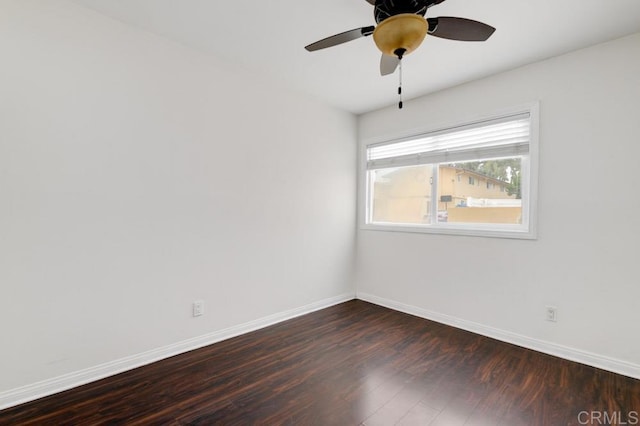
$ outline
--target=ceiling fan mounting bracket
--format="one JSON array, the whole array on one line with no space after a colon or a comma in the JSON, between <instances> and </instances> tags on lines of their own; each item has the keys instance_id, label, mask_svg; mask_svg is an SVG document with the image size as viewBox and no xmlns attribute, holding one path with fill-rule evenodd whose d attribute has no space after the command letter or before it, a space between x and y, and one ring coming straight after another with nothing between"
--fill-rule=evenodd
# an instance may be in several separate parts
<instances>
[{"instance_id":1,"label":"ceiling fan mounting bracket","mask_svg":"<svg viewBox=\"0 0 640 426\"><path fill-rule=\"evenodd\" d=\"M431 0L376 0L374 10L374 15L375 21L379 24L394 16L402 14L413 14L424 17L428 8L435 1Z\"/></svg>"}]
</instances>

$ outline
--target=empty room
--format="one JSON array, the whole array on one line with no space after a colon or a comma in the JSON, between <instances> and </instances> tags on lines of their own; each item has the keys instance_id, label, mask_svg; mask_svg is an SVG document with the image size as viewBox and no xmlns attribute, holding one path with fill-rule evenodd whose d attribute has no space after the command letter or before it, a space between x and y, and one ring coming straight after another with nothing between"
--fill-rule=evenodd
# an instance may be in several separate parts
<instances>
[{"instance_id":1,"label":"empty room","mask_svg":"<svg viewBox=\"0 0 640 426\"><path fill-rule=\"evenodd\" d=\"M354 0L247 2L212 0L0 0L0 425L640 425L639 169L625 160L640 155L640 2L634 0L507 1L503 0Z\"/></svg>"}]
</instances>

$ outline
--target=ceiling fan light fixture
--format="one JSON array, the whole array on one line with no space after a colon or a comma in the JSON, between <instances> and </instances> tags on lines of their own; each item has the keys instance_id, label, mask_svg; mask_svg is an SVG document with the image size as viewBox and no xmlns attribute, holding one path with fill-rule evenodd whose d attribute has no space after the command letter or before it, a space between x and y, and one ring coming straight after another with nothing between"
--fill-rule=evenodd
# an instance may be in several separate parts
<instances>
[{"instance_id":1,"label":"ceiling fan light fixture","mask_svg":"<svg viewBox=\"0 0 640 426\"><path fill-rule=\"evenodd\" d=\"M401 49L405 55L418 48L426 36L428 29L427 21L420 15L409 13L405 13L392 16L381 22L375 29L373 33L373 37L376 44L379 49L383 54L391 56L396 56L396 50Z\"/></svg>"}]
</instances>

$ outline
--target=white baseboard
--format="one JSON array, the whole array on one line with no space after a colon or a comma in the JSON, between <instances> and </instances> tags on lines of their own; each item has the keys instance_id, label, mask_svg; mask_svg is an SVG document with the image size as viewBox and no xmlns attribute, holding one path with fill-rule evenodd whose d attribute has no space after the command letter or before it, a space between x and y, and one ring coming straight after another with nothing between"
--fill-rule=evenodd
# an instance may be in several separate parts
<instances>
[{"instance_id":1,"label":"white baseboard","mask_svg":"<svg viewBox=\"0 0 640 426\"><path fill-rule=\"evenodd\" d=\"M450 316L392 300L365 293L357 292L357 299L430 320L472 332L481 335L554 356L584 364L640 380L640 365L623 361L533 338Z\"/></svg>"},{"instance_id":2,"label":"white baseboard","mask_svg":"<svg viewBox=\"0 0 640 426\"><path fill-rule=\"evenodd\" d=\"M193 350L272 325L303 315L354 299L355 295L351 293L338 296L316 302L297 308L258 319L250 322L179 342L170 345L120 359L50 379L0 393L0 410L48 396L133 369L183 353Z\"/></svg>"},{"instance_id":3,"label":"white baseboard","mask_svg":"<svg viewBox=\"0 0 640 426\"><path fill-rule=\"evenodd\" d=\"M208 334L82 370L0 393L0 410L51 395L130 370L183 353L206 346L300 316L354 299L354 294L344 294L246 323ZM640 365L627 362L528 337L477 323L430 311L425 309L365 293L358 292L356 298L365 301L430 320L540 352L577 362L630 377L640 379Z\"/></svg>"}]
</instances>

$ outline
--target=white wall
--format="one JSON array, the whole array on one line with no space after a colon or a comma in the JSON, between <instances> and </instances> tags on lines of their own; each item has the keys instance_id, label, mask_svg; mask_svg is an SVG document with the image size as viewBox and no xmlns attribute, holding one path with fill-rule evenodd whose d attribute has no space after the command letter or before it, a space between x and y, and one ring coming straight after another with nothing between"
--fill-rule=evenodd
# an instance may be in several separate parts
<instances>
[{"instance_id":1,"label":"white wall","mask_svg":"<svg viewBox=\"0 0 640 426\"><path fill-rule=\"evenodd\" d=\"M64 0L0 0L0 391L10 403L15 389L254 321L354 296L353 272L355 241L356 117L294 93L286 92L254 75L158 37L133 29ZM192 319L191 302L204 299L206 315Z\"/></svg>"},{"instance_id":2,"label":"white wall","mask_svg":"<svg viewBox=\"0 0 640 426\"><path fill-rule=\"evenodd\" d=\"M416 234L360 230L358 236L358 293L360 297L514 342L614 370L640 378L640 369L638 247L640 209L638 159L640 155L640 33L612 42L592 47L407 102L402 112L393 107L363 115L359 120L360 143L384 135L389 136L436 123L450 123L533 101L540 100L539 238L535 241ZM558 323L544 321L545 305L558 306Z\"/></svg>"}]
</instances>

